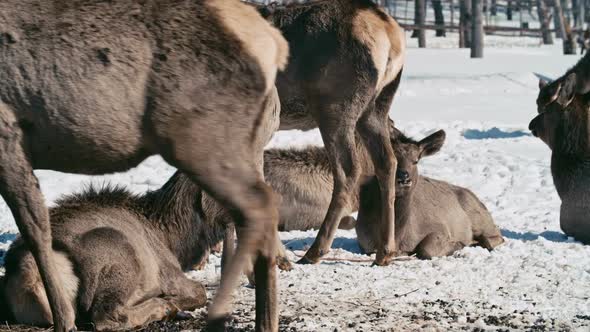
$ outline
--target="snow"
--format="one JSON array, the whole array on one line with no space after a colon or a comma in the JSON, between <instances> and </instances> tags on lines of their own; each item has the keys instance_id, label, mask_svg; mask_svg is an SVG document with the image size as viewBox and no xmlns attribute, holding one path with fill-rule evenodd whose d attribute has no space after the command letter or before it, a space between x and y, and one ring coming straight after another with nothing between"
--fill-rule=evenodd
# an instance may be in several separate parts
<instances>
[{"instance_id":1,"label":"snow","mask_svg":"<svg viewBox=\"0 0 590 332\"><path fill-rule=\"evenodd\" d=\"M402 83L391 110L391 116L403 131L419 139L439 129L447 131L447 140L441 152L420 162L422 174L470 188L488 207L507 241L492 253L478 248L466 248L449 257L423 261L413 259L396 261L390 267L370 267L371 258L360 254L354 231L338 231L330 257L337 258L312 266L295 266L293 271L279 274L281 329L303 331L359 330L466 330L526 329L590 331L590 248L566 237L559 228L559 200L552 182L549 166L550 151L542 142L529 134L528 123L536 113L537 72L555 78L577 61L578 56L561 56L561 45L540 46L535 38L488 37L484 59L471 60L467 49L456 49L457 35L449 34L450 38L428 39L430 49L416 49L416 40L408 39L409 48ZM111 182L126 186L135 192L158 188L175 170L157 157L152 157L130 172L94 177L66 174L49 171L36 171L49 205L62 195L79 190L89 183ZM247 328L253 325L254 293L245 280L236 293L237 327ZM322 145L319 131L292 131L276 133L270 147ZM291 251L291 259L296 260L313 241L316 231L298 232L281 233L281 238ZM4 203L0 202L0 242L4 249L13 240L16 229L12 216ZM217 284L220 260L218 256L212 256L204 271L190 271L188 275L211 286Z\"/></svg>"}]
</instances>

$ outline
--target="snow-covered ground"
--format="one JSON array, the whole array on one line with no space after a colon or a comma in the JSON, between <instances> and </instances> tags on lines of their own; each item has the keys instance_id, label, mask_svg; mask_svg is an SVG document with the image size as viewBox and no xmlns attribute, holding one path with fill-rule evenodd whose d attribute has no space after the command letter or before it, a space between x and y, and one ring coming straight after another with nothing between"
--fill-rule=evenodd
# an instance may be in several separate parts
<instances>
[{"instance_id":1,"label":"snow-covered ground","mask_svg":"<svg viewBox=\"0 0 590 332\"><path fill-rule=\"evenodd\" d=\"M537 79L534 72L556 77L574 63L578 56L560 56L561 46L540 47L537 39L489 37L484 59L469 59L469 50L456 50L456 35L445 39L428 38L430 49L414 49L416 41L408 39L410 46L400 90L394 101L391 116L406 133L419 138L441 128L447 131L447 142L440 153L421 162L420 169L423 174L470 188L483 200L502 230L507 242L492 253L479 248L466 248L449 257L425 261L399 261L388 267L370 267L371 258L360 255L354 231L338 231L330 256L345 259L340 261L326 261L314 266L295 266L293 271L280 273L281 329L303 331L460 330L590 330L590 248L565 237L559 227L559 200L553 186L549 166L549 149L527 132L528 122L536 112ZM36 171L49 204L61 195L78 190L90 182L97 183L108 181L127 186L137 192L153 189L164 183L174 170L158 157L153 157L127 173L96 177L79 176L47 171ZM253 327L254 291L244 283L236 293L237 327ZM277 133L270 146L322 145L318 131ZM281 233L282 240L292 250L291 257L294 261L313 240L315 231ZM17 232L12 217L5 204L0 202L0 240L5 248ZM220 259L213 255L204 271L194 271L187 274L212 286L217 283ZM350 262L350 258L367 262Z\"/></svg>"}]
</instances>

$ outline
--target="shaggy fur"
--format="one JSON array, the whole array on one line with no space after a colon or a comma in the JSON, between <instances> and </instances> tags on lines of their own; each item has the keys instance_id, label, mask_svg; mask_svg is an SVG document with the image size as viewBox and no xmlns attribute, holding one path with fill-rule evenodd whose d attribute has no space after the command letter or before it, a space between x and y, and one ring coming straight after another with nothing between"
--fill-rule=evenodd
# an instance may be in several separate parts
<instances>
[{"instance_id":1,"label":"shaggy fur","mask_svg":"<svg viewBox=\"0 0 590 332\"><path fill-rule=\"evenodd\" d=\"M91 321L99 329L128 329L173 315L179 310L192 310L206 303L206 293L202 285L185 277L183 271L190 269L211 246L222 239L224 229L219 225L205 225L201 218L202 211L199 204L201 191L187 176L177 172L158 190L140 196L134 195L119 187L88 188L80 194L72 195L58 201L56 207L50 210L54 250L68 263L59 271L67 276L64 280L73 280L75 285L68 288L69 299L76 309L78 321ZM22 239L17 239L6 254L5 299L16 321L22 323L47 326L52 323L50 310L36 266L29 249ZM169 312L158 309L163 304Z\"/></svg>"},{"instance_id":2,"label":"shaggy fur","mask_svg":"<svg viewBox=\"0 0 590 332\"><path fill-rule=\"evenodd\" d=\"M49 169L67 172L94 174L128 170L150 155L158 154L235 212L236 220L244 229L241 248L226 275L222 276L221 287L209 311L212 326L221 322L230 311L231 290L236 286L243 267L251 260L260 256L256 327L275 331L278 325L274 268L267 264L275 252L277 213L273 195L256 166L262 158L265 101L272 97L276 72L287 63L288 44L280 34L252 8L236 0L114 0L110 1L92 0L2 0L0 6L0 193L10 207L20 231L35 257L47 292L56 330L62 332L74 327L74 311L67 299L52 250L48 211L32 169Z\"/></svg>"},{"instance_id":3,"label":"shaggy fur","mask_svg":"<svg viewBox=\"0 0 590 332\"><path fill-rule=\"evenodd\" d=\"M329 251L338 224L350 209L353 202L352 191L357 187L364 167L357 151L358 144L366 147L382 190L383 219L377 226L383 234L376 260L379 265L388 264L394 245L393 227L394 219L393 203L395 182L395 158L389 139L387 120L393 97L399 85L405 54L405 35L402 28L370 0L325 0L287 6L259 6L259 11L283 33L290 45L290 60L286 70L276 77L282 107L280 129L308 129L319 127L331 166L334 184L330 204L315 242L300 263L317 263L322 256Z\"/></svg>"},{"instance_id":4,"label":"shaggy fur","mask_svg":"<svg viewBox=\"0 0 590 332\"><path fill-rule=\"evenodd\" d=\"M551 170L554 184L562 202L560 212L560 225L564 233L586 244L590 244L590 133L589 120L590 100L585 96L578 95L563 110L561 105L552 105L547 108L530 122L529 127L533 134L545 142L551 150Z\"/></svg>"}]
</instances>

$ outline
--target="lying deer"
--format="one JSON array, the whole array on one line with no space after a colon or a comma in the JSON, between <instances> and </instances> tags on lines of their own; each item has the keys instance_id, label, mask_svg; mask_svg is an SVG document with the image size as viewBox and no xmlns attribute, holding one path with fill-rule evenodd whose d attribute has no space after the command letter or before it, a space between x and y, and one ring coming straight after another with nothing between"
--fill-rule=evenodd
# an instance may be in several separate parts
<instances>
[{"instance_id":1,"label":"lying deer","mask_svg":"<svg viewBox=\"0 0 590 332\"><path fill-rule=\"evenodd\" d=\"M49 215L33 169L48 169L74 173L101 174L130 169L152 154L158 154L234 212L238 225L242 230L236 257L221 278L221 286L209 311L211 328L219 327L230 311L230 298L244 264L255 258L257 286L256 326L258 330L278 330L274 261L277 213L271 190L264 182L255 159L262 156L263 104L270 96L278 69L286 65L289 47L280 34L252 8L236 0L173 1L169 0L66 1L56 0L35 1L3 0L0 4L0 173L0 194L10 208L23 239L34 257L46 290L55 330L60 332L74 330L74 311L52 245Z\"/></svg>"},{"instance_id":2,"label":"lying deer","mask_svg":"<svg viewBox=\"0 0 590 332\"><path fill-rule=\"evenodd\" d=\"M560 210L560 226L564 233L585 244L590 244L590 187L590 126L588 117L590 109L590 105L588 97L577 93L569 94L565 102L560 102L562 90L567 89L577 90L576 86L568 87L563 87L558 83L549 84L541 80L539 84L540 92L537 101L539 108L539 114L530 122L529 127L533 135L541 139L551 150L551 172L555 186L562 203ZM590 53L586 53L585 60Z\"/></svg>"},{"instance_id":3,"label":"lying deer","mask_svg":"<svg viewBox=\"0 0 590 332\"><path fill-rule=\"evenodd\" d=\"M374 226L379 228L380 236L376 264L387 265L394 250L394 209L396 160L390 143L387 120L392 101L400 82L405 53L405 34L403 29L388 15L370 0L325 0L286 6L258 6L259 12L282 31L290 46L289 66L276 77L282 107L280 129L297 129L306 130L319 127L329 160L333 181L330 203L315 241L300 263L316 263L329 251L340 220L347 215L353 203L353 193L362 175L363 166L356 148L359 141L367 148L381 190L382 204L379 208L382 212L382 220Z\"/></svg>"},{"instance_id":4,"label":"lying deer","mask_svg":"<svg viewBox=\"0 0 590 332\"><path fill-rule=\"evenodd\" d=\"M423 259L449 255L466 246L477 245L491 250L504 242L502 235L485 206L470 190L424 176L418 175L418 163L421 158L437 153L443 145L445 138L445 132L440 130L418 142L411 139L399 132L395 135L396 139L395 152L398 160L395 207L396 211L396 238L398 254L410 255L414 254ZM371 223L376 212L375 206L379 204L378 183L372 182L360 190L361 202L369 202L369 205L360 205L356 227L357 235L361 249L367 253L371 253L377 250L374 240L378 235ZM364 195L367 200L361 200Z\"/></svg>"},{"instance_id":5,"label":"lying deer","mask_svg":"<svg viewBox=\"0 0 590 332\"><path fill-rule=\"evenodd\" d=\"M398 161L395 205L396 211L396 233L397 253L416 254L421 258L449 255L463 247L475 244L491 250L504 241L499 230L483 203L468 189L419 175L417 164L420 159L438 152L444 143L445 137L444 131L439 131L418 142L407 137L391 125L390 130L395 140L394 149ZM320 147L308 147L304 149L267 149L264 154L264 171L266 180L276 192L282 196L282 201L279 207L279 229L287 231L312 229L321 225L322 218L329 205L332 189L332 178L330 170L329 158L325 149ZM348 214L358 210L359 216L358 222L348 215L340 223L346 228L356 227L357 235L361 248L368 253L376 252L379 237L378 230L372 223L379 220L379 187L372 174L368 155L360 146L357 151L365 166L361 183L353 192L353 200L350 209L344 211ZM232 237L225 237L224 250L231 245Z\"/></svg>"},{"instance_id":6,"label":"lying deer","mask_svg":"<svg viewBox=\"0 0 590 332\"><path fill-rule=\"evenodd\" d=\"M68 301L75 308L77 321L91 321L97 330L115 330L130 329L175 315L180 310L192 310L205 305L207 299L205 289L200 283L190 280L183 274L210 244L207 239L218 239L222 233L222 227L205 227L199 215L199 206L195 203L201 193L197 186L186 176L178 171L161 189L137 197L120 188L104 188L98 191L91 188L82 193L63 198L50 211L52 235L54 251L66 291ZM41 326L51 326L52 317L44 287L30 249L23 239L19 237L5 255L6 272L2 286L5 299L17 323Z\"/></svg>"}]
</instances>

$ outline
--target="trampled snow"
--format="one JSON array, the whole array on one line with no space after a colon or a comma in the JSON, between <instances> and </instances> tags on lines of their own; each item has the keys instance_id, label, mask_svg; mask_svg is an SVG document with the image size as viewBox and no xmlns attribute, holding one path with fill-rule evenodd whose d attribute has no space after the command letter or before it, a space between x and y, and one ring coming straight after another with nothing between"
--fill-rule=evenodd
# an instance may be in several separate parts
<instances>
[{"instance_id":1,"label":"trampled snow","mask_svg":"<svg viewBox=\"0 0 590 332\"><path fill-rule=\"evenodd\" d=\"M388 267L371 267L371 258L360 254L354 231L338 231L329 260L313 266L295 266L294 271L279 273L281 329L303 331L440 330L481 329L525 330L529 329L590 331L590 248L564 236L559 227L559 200L553 185L549 167L550 151L542 142L529 134L528 123L536 113L537 73L556 78L578 60L579 56L561 56L561 45L540 46L537 39L525 38L486 37L485 59L469 59L469 49L456 49L456 34L447 38L428 38L430 49L415 49L416 41L408 38L409 48L402 83L390 113L397 126L409 135L420 138L439 129L447 131L447 141L439 154L424 159L419 166L422 174L467 187L476 193L489 209L507 241L492 253L480 248L465 248L452 256L425 261L413 260L397 261ZM48 203L52 204L60 195L79 190L89 183L111 182L127 186L135 192L156 189L175 171L158 157L153 157L127 173L95 177L72 175L48 171L36 171ZM236 293L235 307L240 313L236 324L242 327L253 326L254 293L245 280ZM322 144L319 131L293 131L277 133L270 146L278 147ZM316 232L283 232L280 237L291 251L291 259L296 260L312 242ZM0 239L5 248L13 238L16 230L12 216L4 203L0 203L0 229L5 233ZM217 284L220 259L213 255L205 270L189 272L190 276L211 285Z\"/></svg>"}]
</instances>

